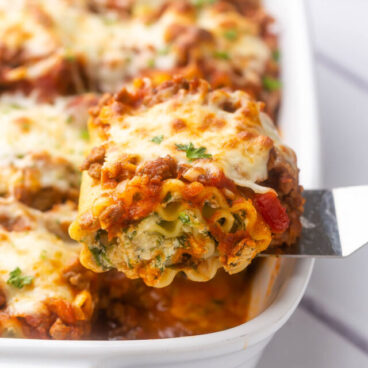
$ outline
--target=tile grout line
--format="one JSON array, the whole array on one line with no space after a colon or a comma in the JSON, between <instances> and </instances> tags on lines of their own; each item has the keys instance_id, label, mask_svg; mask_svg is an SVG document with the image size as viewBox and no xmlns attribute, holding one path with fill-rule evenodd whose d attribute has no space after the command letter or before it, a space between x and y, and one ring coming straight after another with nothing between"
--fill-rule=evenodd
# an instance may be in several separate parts
<instances>
[{"instance_id":1,"label":"tile grout line","mask_svg":"<svg viewBox=\"0 0 368 368\"><path fill-rule=\"evenodd\" d=\"M335 316L329 314L327 310L320 305L315 299L309 296L304 296L300 304L300 308L307 312L324 324L344 339L346 340L365 354L368 355L368 340L353 328L351 327L345 322Z\"/></svg>"},{"instance_id":2,"label":"tile grout line","mask_svg":"<svg viewBox=\"0 0 368 368\"><path fill-rule=\"evenodd\" d=\"M367 93L368 93L368 80L360 76L352 71L347 67L337 62L331 57L324 53L316 49L315 54L316 61L330 70L335 73L339 75L349 82L354 85L358 88Z\"/></svg>"},{"instance_id":3,"label":"tile grout line","mask_svg":"<svg viewBox=\"0 0 368 368\"><path fill-rule=\"evenodd\" d=\"M365 78L360 76L352 71L347 67L337 61L317 48L315 43L316 37L315 29L313 22L313 18L310 6L311 6L308 0L304 0L303 3L306 15L306 19L309 36L313 50L313 54L315 61L324 66L333 72L339 75L349 82L365 92L368 93L368 82Z\"/></svg>"},{"instance_id":4,"label":"tile grout line","mask_svg":"<svg viewBox=\"0 0 368 368\"><path fill-rule=\"evenodd\" d=\"M315 318L365 354L368 355L368 340L358 332L343 321L327 312L315 299L305 295L300 304L300 308ZM337 74L356 87L368 93L368 81L353 72L343 65L321 51L317 49L315 42L316 36L309 2L304 0L304 5L308 30L309 35L313 49L313 54L315 61Z\"/></svg>"}]
</instances>

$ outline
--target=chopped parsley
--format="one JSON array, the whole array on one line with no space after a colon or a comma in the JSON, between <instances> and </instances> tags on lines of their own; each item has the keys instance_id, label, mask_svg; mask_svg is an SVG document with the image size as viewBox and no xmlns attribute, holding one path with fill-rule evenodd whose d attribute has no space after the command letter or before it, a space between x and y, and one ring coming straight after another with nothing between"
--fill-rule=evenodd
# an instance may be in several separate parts
<instances>
[{"instance_id":1,"label":"chopped parsley","mask_svg":"<svg viewBox=\"0 0 368 368\"><path fill-rule=\"evenodd\" d=\"M9 273L9 279L7 280L7 284L8 284L19 289L20 289L27 285L31 284L33 280L33 276L26 276L22 275L22 270L18 267Z\"/></svg>"},{"instance_id":2,"label":"chopped parsley","mask_svg":"<svg viewBox=\"0 0 368 368\"><path fill-rule=\"evenodd\" d=\"M181 212L178 217L180 221L184 224L189 224L191 223L189 215L185 214L187 213Z\"/></svg>"},{"instance_id":3,"label":"chopped parsley","mask_svg":"<svg viewBox=\"0 0 368 368\"><path fill-rule=\"evenodd\" d=\"M150 68L155 68L155 59L152 58L148 60L147 63L147 67Z\"/></svg>"},{"instance_id":4,"label":"chopped parsley","mask_svg":"<svg viewBox=\"0 0 368 368\"><path fill-rule=\"evenodd\" d=\"M89 139L89 133L87 129L83 129L82 131L81 129L80 136L83 140L84 140L88 141Z\"/></svg>"},{"instance_id":5,"label":"chopped parsley","mask_svg":"<svg viewBox=\"0 0 368 368\"><path fill-rule=\"evenodd\" d=\"M270 76L264 76L263 79L263 85L265 89L271 92L274 91L279 90L281 87L281 81L277 79Z\"/></svg>"},{"instance_id":6,"label":"chopped parsley","mask_svg":"<svg viewBox=\"0 0 368 368\"><path fill-rule=\"evenodd\" d=\"M237 38L238 34L236 29L229 29L224 32L224 37L231 41L235 40Z\"/></svg>"},{"instance_id":7,"label":"chopped parsley","mask_svg":"<svg viewBox=\"0 0 368 368\"><path fill-rule=\"evenodd\" d=\"M170 47L168 46L162 48L158 50L157 49L157 54L161 56L167 55L170 51Z\"/></svg>"},{"instance_id":8,"label":"chopped parsley","mask_svg":"<svg viewBox=\"0 0 368 368\"><path fill-rule=\"evenodd\" d=\"M69 54L64 55L64 59L67 61L72 62L76 60L76 56L72 54L68 53Z\"/></svg>"},{"instance_id":9,"label":"chopped parsley","mask_svg":"<svg viewBox=\"0 0 368 368\"><path fill-rule=\"evenodd\" d=\"M107 270L111 268L111 262L107 256L106 253L106 247L104 243L107 242L107 232L104 230L100 229L96 232L95 239L97 246L89 246L89 249L92 254L97 265L101 267L105 270Z\"/></svg>"},{"instance_id":10,"label":"chopped parsley","mask_svg":"<svg viewBox=\"0 0 368 368\"><path fill-rule=\"evenodd\" d=\"M103 268L103 270L107 270L111 268L111 263L106 254L106 252L105 247L100 248L96 247L89 247L89 249L92 254L97 265Z\"/></svg>"},{"instance_id":11,"label":"chopped parsley","mask_svg":"<svg viewBox=\"0 0 368 368\"><path fill-rule=\"evenodd\" d=\"M163 141L164 137L163 135L159 135L154 137L151 139L151 142L158 144L159 144Z\"/></svg>"},{"instance_id":12,"label":"chopped parsley","mask_svg":"<svg viewBox=\"0 0 368 368\"><path fill-rule=\"evenodd\" d=\"M1 107L1 111L2 113L7 114L13 110L14 109L22 109L22 106L18 104L14 103L11 103L7 104Z\"/></svg>"},{"instance_id":13,"label":"chopped parsley","mask_svg":"<svg viewBox=\"0 0 368 368\"><path fill-rule=\"evenodd\" d=\"M272 57L274 61L278 62L280 58L280 51L277 49L273 51L272 56Z\"/></svg>"},{"instance_id":14,"label":"chopped parsley","mask_svg":"<svg viewBox=\"0 0 368 368\"><path fill-rule=\"evenodd\" d=\"M159 268L160 272L163 272L164 270L163 263L162 265L161 255L157 255L155 258L155 267L158 268Z\"/></svg>"},{"instance_id":15,"label":"chopped parsley","mask_svg":"<svg viewBox=\"0 0 368 368\"><path fill-rule=\"evenodd\" d=\"M184 235L182 236L177 237L177 241L179 242L180 247L184 248L184 249L188 248L189 244L188 246L188 241L187 236Z\"/></svg>"},{"instance_id":16,"label":"chopped parsley","mask_svg":"<svg viewBox=\"0 0 368 368\"><path fill-rule=\"evenodd\" d=\"M103 22L107 25L112 25L117 23L117 20L110 17L105 17L104 19L103 17Z\"/></svg>"},{"instance_id":17,"label":"chopped parsley","mask_svg":"<svg viewBox=\"0 0 368 368\"><path fill-rule=\"evenodd\" d=\"M43 249L40 254L40 259L42 260L46 260L47 258L47 251L44 249Z\"/></svg>"},{"instance_id":18,"label":"chopped parsley","mask_svg":"<svg viewBox=\"0 0 368 368\"><path fill-rule=\"evenodd\" d=\"M191 161L198 159L205 158L212 158L211 154L206 153L206 148L204 147L195 148L191 141L189 144L176 144L176 147L178 150L186 152L186 157Z\"/></svg>"},{"instance_id":19,"label":"chopped parsley","mask_svg":"<svg viewBox=\"0 0 368 368\"><path fill-rule=\"evenodd\" d=\"M207 6L205 5L210 5L214 4L217 0L192 0L191 2L194 6L198 7Z\"/></svg>"},{"instance_id":20,"label":"chopped parsley","mask_svg":"<svg viewBox=\"0 0 368 368\"><path fill-rule=\"evenodd\" d=\"M74 117L71 115L70 114L67 118L66 122L68 123L66 124L70 124L74 121Z\"/></svg>"},{"instance_id":21,"label":"chopped parsley","mask_svg":"<svg viewBox=\"0 0 368 368\"><path fill-rule=\"evenodd\" d=\"M215 51L213 55L215 58L225 60L229 60L230 58L229 54L227 52L223 51Z\"/></svg>"}]
</instances>

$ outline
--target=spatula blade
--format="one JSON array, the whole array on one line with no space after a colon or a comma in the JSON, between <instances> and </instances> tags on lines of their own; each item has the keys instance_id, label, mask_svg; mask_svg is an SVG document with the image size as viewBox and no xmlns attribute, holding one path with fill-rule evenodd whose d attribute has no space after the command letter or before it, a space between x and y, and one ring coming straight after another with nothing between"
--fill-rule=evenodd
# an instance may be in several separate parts
<instances>
[{"instance_id":1,"label":"spatula blade","mask_svg":"<svg viewBox=\"0 0 368 368\"><path fill-rule=\"evenodd\" d=\"M367 213L368 205L368 186L358 186L356 187L349 187L330 190L307 190L303 193L306 200L304 214L301 220L303 227L299 241L292 246L279 248L268 249L261 255L268 255L275 254L292 257L343 257L349 255L364 245L368 243L368 217Z\"/></svg>"}]
</instances>

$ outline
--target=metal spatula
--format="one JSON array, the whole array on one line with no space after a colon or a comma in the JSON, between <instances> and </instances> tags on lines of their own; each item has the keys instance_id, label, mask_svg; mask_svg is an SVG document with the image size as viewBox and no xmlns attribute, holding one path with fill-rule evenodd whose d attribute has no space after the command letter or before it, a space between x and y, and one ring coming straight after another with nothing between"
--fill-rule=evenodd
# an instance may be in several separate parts
<instances>
[{"instance_id":1,"label":"metal spatula","mask_svg":"<svg viewBox=\"0 0 368 368\"><path fill-rule=\"evenodd\" d=\"M368 243L368 186L355 186L328 190L307 190L303 193L306 200L305 206L305 210L302 220L303 229L299 241L294 245L287 247L268 249L260 255L277 254L281 256L296 257L344 257L351 254Z\"/></svg>"}]
</instances>

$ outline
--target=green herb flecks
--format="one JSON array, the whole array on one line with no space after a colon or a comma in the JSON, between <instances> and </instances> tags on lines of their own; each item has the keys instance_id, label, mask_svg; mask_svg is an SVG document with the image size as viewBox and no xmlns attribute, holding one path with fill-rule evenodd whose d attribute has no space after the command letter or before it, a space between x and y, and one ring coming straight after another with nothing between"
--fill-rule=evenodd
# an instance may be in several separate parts
<instances>
[{"instance_id":1,"label":"green herb flecks","mask_svg":"<svg viewBox=\"0 0 368 368\"><path fill-rule=\"evenodd\" d=\"M103 17L103 21L105 25L112 25L117 24L118 20L117 22L117 19L109 17L105 17L104 19Z\"/></svg>"},{"instance_id":2,"label":"green herb flecks","mask_svg":"<svg viewBox=\"0 0 368 368\"><path fill-rule=\"evenodd\" d=\"M151 142L158 144L159 144L163 141L164 137L163 135L159 135L154 137L151 139Z\"/></svg>"},{"instance_id":3,"label":"green herb flecks","mask_svg":"<svg viewBox=\"0 0 368 368\"><path fill-rule=\"evenodd\" d=\"M230 58L229 54L227 52L223 51L215 51L213 55L215 58L225 60L229 60Z\"/></svg>"},{"instance_id":4,"label":"green herb flecks","mask_svg":"<svg viewBox=\"0 0 368 368\"><path fill-rule=\"evenodd\" d=\"M22 108L19 104L15 103L10 103L9 106L10 108L15 109L21 109Z\"/></svg>"},{"instance_id":5,"label":"green herb flecks","mask_svg":"<svg viewBox=\"0 0 368 368\"><path fill-rule=\"evenodd\" d=\"M86 141L90 140L89 139L89 133L87 129L83 129L82 131L81 129L80 135L81 139L82 139Z\"/></svg>"},{"instance_id":6,"label":"green herb flecks","mask_svg":"<svg viewBox=\"0 0 368 368\"><path fill-rule=\"evenodd\" d=\"M32 276L28 276L22 275L22 270L18 267L9 273L9 277L6 283L16 288L21 289L25 286L31 284L34 278Z\"/></svg>"},{"instance_id":7,"label":"green herb flecks","mask_svg":"<svg viewBox=\"0 0 368 368\"><path fill-rule=\"evenodd\" d=\"M40 259L42 260L46 260L47 258L47 251L44 249L43 249L40 254Z\"/></svg>"},{"instance_id":8,"label":"green herb flecks","mask_svg":"<svg viewBox=\"0 0 368 368\"><path fill-rule=\"evenodd\" d=\"M263 85L266 90L272 92L280 89L282 85L280 80L277 79L270 76L264 76L263 79Z\"/></svg>"},{"instance_id":9,"label":"green herb flecks","mask_svg":"<svg viewBox=\"0 0 368 368\"><path fill-rule=\"evenodd\" d=\"M224 32L224 37L229 40L231 41L235 40L238 36L238 33L236 29L229 29Z\"/></svg>"},{"instance_id":10,"label":"green herb flecks","mask_svg":"<svg viewBox=\"0 0 368 368\"><path fill-rule=\"evenodd\" d=\"M185 249L189 247L188 240L187 236L184 235L182 236L177 237L177 239L179 243L180 247Z\"/></svg>"},{"instance_id":11,"label":"green herb flecks","mask_svg":"<svg viewBox=\"0 0 368 368\"><path fill-rule=\"evenodd\" d=\"M191 223L189 215L183 212L181 212L178 217L180 221L184 224L189 225Z\"/></svg>"},{"instance_id":12,"label":"green herb flecks","mask_svg":"<svg viewBox=\"0 0 368 368\"><path fill-rule=\"evenodd\" d=\"M106 247L105 243L107 243L107 234L105 230L101 230L96 231L95 240L97 246L89 246L89 249L92 254L97 265L103 268L103 270L108 270L112 268L112 265L106 253Z\"/></svg>"},{"instance_id":13,"label":"green herb flecks","mask_svg":"<svg viewBox=\"0 0 368 368\"><path fill-rule=\"evenodd\" d=\"M167 55L170 51L171 47L170 49L170 46L166 46L162 48L158 50L157 49L157 54L161 56Z\"/></svg>"},{"instance_id":14,"label":"green herb flecks","mask_svg":"<svg viewBox=\"0 0 368 368\"><path fill-rule=\"evenodd\" d=\"M147 67L152 69L153 67L154 69L156 64L155 59L152 58L148 60L147 63Z\"/></svg>"},{"instance_id":15,"label":"green herb flecks","mask_svg":"<svg viewBox=\"0 0 368 368\"><path fill-rule=\"evenodd\" d=\"M212 5L218 0L192 0L191 2L194 6L198 7L202 7L208 5Z\"/></svg>"},{"instance_id":16,"label":"green herb flecks","mask_svg":"<svg viewBox=\"0 0 368 368\"><path fill-rule=\"evenodd\" d=\"M1 113L6 114L10 113L15 109L22 109L22 106L18 104L14 103L11 103L1 106Z\"/></svg>"},{"instance_id":17,"label":"green herb flecks","mask_svg":"<svg viewBox=\"0 0 368 368\"><path fill-rule=\"evenodd\" d=\"M272 59L277 62L280 60L280 51L277 49L273 51L272 55Z\"/></svg>"},{"instance_id":18,"label":"green herb flecks","mask_svg":"<svg viewBox=\"0 0 368 368\"><path fill-rule=\"evenodd\" d=\"M162 272L164 271L164 267L161 257L161 255L157 255L155 258L155 267L159 269L161 273Z\"/></svg>"},{"instance_id":19,"label":"green herb flecks","mask_svg":"<svg viewBox=\"0 0 368 368\"><path fill-rule=\"evenodd\" d=\"M178 150L186 152L186 157L191 161L198 159L207 158L212 158L212 155L206 152L207 149L204 147L195 148L191 141L189 144L176 144L176 147Z\"/></svg>"},{"instance_id":20,"label":"green herb flecks","mask_svg":"<svg viewBox=\"0 0 368 368\"><path fill-rule=\"evenodd\" d=\"M66 53L64 56L64 58L66 61L73 62L76 60L76 55L75 55L71 53Z\"/></svg>"},{"instance_id":21,"label":"green herb flecks","mask_svg":"<svg viewBox=\"0 0 368 368\"><path fill-rule=\"evenodd\" d=\"M75 118L71 115L69 115L66 120L67 124L69 124L73 123L74 119Z\"/></svg>"},{"instance_id":22,"label":"green herb flecks","mask_svg":"<svg viewBox=\"0 0 368 368\"><path fill-rule=\"evenodd\" d=\"M111 263L106 254L106 249L103 247L100 248L96 247L89 246L89 249L92 254L97 265L103 268L103 270L108 270L112 268Z\"/></svg>"}]
</instances>

